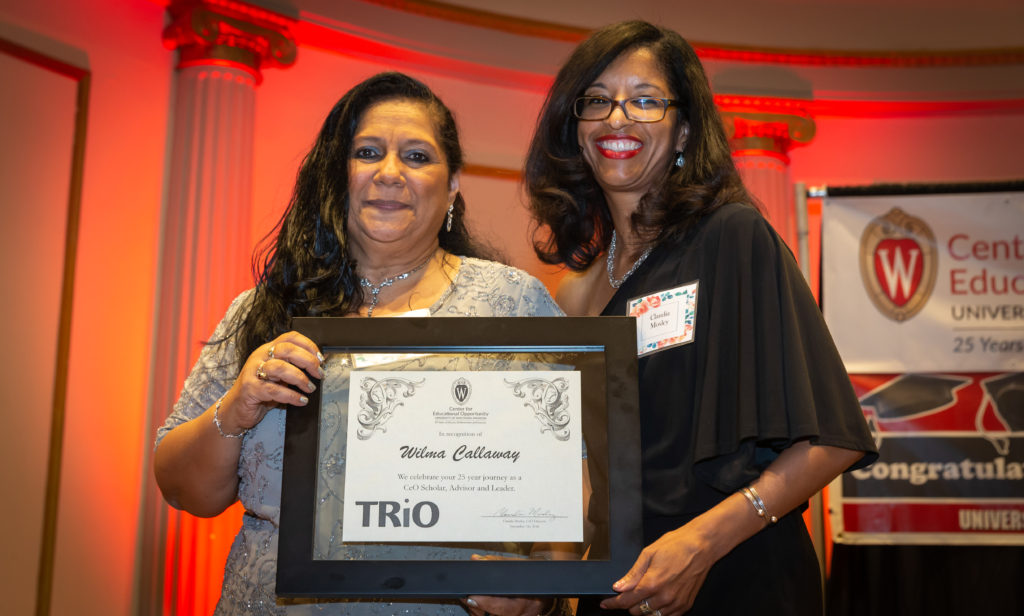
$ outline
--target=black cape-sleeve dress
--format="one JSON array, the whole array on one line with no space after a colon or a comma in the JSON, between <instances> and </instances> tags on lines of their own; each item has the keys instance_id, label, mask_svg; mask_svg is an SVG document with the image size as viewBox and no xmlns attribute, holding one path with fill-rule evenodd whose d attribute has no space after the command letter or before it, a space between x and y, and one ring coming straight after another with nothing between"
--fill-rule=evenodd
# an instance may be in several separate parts
<instances>
[{"instance_id":1,"label":"black cape-sleeve dress","mask_svg":"<svg viewBox=\"0 0 1024 616\"><path fill-rule=\"evenodd\" d=\"M737 203L715 210L680 242L658 245L638 270L620 287L602 314L626 316L630 300L697 282L696 313L692 340L639 357L644 537L648 544L703 512L757 478L780 451L799 440L867 452L855 467L867 465L877 457L875 446L842 363L818 307L789 249L757 210ZM819 614L822 608L817 560L799 510L741 544L712 568L690 614ZM580 612L608 614L591 601L583 601Z\"/></svg>"}]
</instances>

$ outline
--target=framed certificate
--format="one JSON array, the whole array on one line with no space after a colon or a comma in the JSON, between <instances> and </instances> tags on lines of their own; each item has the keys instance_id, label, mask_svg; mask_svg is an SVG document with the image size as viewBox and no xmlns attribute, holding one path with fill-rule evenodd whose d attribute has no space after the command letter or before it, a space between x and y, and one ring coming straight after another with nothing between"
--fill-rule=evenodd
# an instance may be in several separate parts
<instances>
[{"instance_id":1,"label":"framed certificate","mask_svg":"<svg viewBox=\"0 0 1024 616\"><path fill-rule=\"evenodd\" d=\"M276 593L288 597L453 597L470 595L612 595L611 584L629 570L641 548L639 419L637 414L635 318L624 317L518 318L295 318L292 328L310 337L325 355L325 375L306 407L287 410Z\"/></svg>"}]
</instances>

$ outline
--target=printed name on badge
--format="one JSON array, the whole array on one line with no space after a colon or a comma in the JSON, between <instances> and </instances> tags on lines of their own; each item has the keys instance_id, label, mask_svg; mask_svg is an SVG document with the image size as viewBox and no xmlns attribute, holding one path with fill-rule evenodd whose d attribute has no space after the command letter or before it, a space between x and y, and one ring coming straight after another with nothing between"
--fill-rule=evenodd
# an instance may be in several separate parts
<instances>
[{"instance_id":1,"label":"printed name on badge","mask_svg":"<svg viewBox=\"0 0 1024 616\"><path fill-rule=\"evenodd\" d=\"M682 286L629 300L627 307L627 316L637 317L637 350L639 357L693 341L696 315L698 280Z\"/></svg>"}]
</instances>

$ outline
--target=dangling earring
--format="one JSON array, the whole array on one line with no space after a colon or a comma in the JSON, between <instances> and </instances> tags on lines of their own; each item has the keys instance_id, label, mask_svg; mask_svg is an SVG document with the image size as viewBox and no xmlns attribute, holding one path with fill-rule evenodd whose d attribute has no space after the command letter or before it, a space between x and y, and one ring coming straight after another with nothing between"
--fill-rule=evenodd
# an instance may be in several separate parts
<instances>
[{"instance_id":1,"label":"dangling earring","mask_svg":"<svg viewBox=\"0 0 1024 616\"><path fill-rule=\"evenodd\" d=\"M452 202L448 208L446 228L446 232L451 232L453 220L454 202Z\"/></svg>"},{"instance_id":2,"label":"dangling earring","mask_svg":"<svg viewBox=\"0 0 1024 616\"><path fill-rule=\"evenodd\" d=\"M678 168L682 168L685 161L683 152L678 152L674 162L674 166Z\"/></svg>"}]
</instances>

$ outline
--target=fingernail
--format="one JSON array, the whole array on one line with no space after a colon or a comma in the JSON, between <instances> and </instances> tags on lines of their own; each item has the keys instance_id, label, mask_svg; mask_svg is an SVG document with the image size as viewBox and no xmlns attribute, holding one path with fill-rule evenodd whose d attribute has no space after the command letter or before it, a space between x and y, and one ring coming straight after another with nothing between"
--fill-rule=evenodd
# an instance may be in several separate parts
<instances>
[{"instance_id":1,"label":"fingernail","mask_svg":"<svg viewBox=\"0 0 1024 616\"><path fill-rule=\"evenodd\" d=\"M317 353L317 357L318 359L321 363L325 361L325 357L322 354L322 353L318 351Z\"/></svg>"},{"instance_id":2,"label":"fingernail","mask_svg":"<svg viewBox=\"0 0 1024 616\"><path fill-rule=\"evenodd\" d=\"M300 396L300 402L304 405L308 403L308 398L305 396Z\"/></svg>"},{"instance_id":3,"label":"fingernail","mask_svg":"<svg viewBox=\"0 0 1024 616\"><path fill-rule=\"evenodd\" d=\"M322 380L324 378L325 374L325 372L322 366L321 365L318 369L319 376Z\"/></svg>"},{"instance_id":4,"label":"fingernail","mask_svg":"<svg viewBox=\"0 0 1024 616\"><path fill-rule=\"evenodd\" d=\"M473 599L471 598L467 598L465 603L471 607L478 607L478 603Z\"/></svg>"},{"instance_id":5,"label":"fingernail","mask_svg":"<svg viewBox=\"0 0 1024 616\"><path fill-rule=\"evenodd\" d=\"M311 392L315 391L316 387L314 383L310 381L307 385L307 389Z\"/></svg>"}]
</instances>

